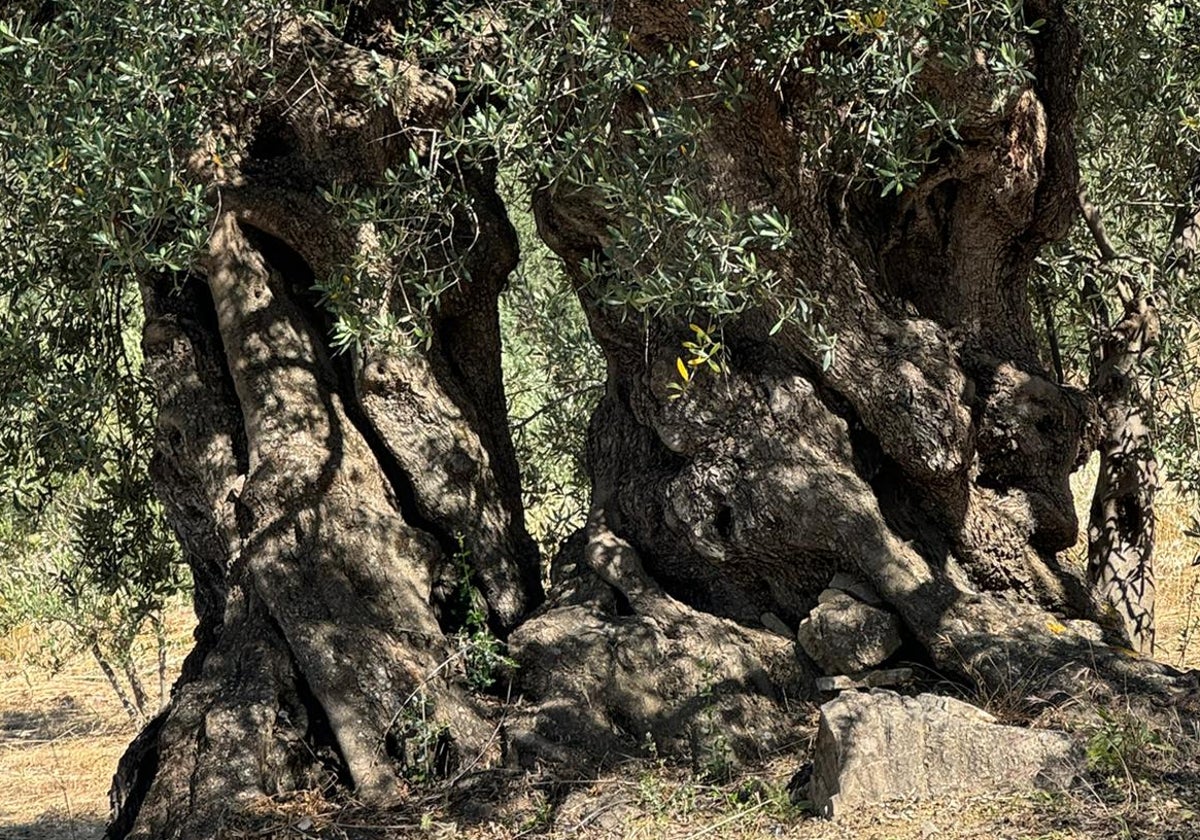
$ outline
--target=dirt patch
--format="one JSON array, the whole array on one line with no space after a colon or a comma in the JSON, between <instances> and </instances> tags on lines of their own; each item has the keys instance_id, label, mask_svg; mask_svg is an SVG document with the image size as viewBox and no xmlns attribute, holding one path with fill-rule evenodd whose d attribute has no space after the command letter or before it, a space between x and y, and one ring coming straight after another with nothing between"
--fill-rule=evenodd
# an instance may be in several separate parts
<instances>
[{"instance_id":1,"label":"dirt patch","mask_svg":"<svg viewBox=\"0 0 1200 840\"><path fill-rule=\"evenodd\" d=\"M94 661L85 655L72 659L55 674L29 665L23 653L37 642L37 630L24 629L0 647L10 657L0 657L0 835L7 840L90 840L101 837L109 812L108 790L117 761L137 731ZM168 615L168 681L173 679L191 643L192 613L182 604ZM135 651L135 660L148 685L157 685L156 654L150 639Z\"/></svg>"}]
</instances>

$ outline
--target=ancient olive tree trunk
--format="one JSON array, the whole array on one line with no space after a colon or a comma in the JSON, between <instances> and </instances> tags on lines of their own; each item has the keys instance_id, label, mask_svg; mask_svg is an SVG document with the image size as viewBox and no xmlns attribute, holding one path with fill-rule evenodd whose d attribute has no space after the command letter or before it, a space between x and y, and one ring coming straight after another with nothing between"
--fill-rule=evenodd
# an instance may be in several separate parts
<instances>
[{"instance_id":1,"label":"ancient olive tree trunk","mask_svg":"<svg viewBox=\"0 0 1200 840\"><path fill-rule=\"evenodd\" d=\"M442 774L486 749L494 727L463 686L461 658L448 637L462 627L464 583L483 593L492 628L503 634L542 599L536 552L524 529L516 465L505 422L496 297L516 259L516 239L494 194L491 174L462 160L446 167L472 199L473 227L457 234L475 242L463 280L445 297L429 352L395 355L369 346L357 357L330 354L326 326L310 295L314 279L357 258L386 265L369 228L341 225L317 194L336 185L370 186L408 158L455 105L452 86L411 66L388 63L399 83L379 101L377 60L315 26L288 19L270 35L277 73L256 111L234 113L220 130L226 152L220 158L201 142L191 173L211 190L215 216L202 276L148 278L144 286L146 365L160 396L154 479L196 583L197 641L168 707L132 744L114 780L112 838L207 838L246 800L339 781L365 802L386 802L411 778Z\"/></svg>"},{"instance_id":2,"label":"ancient olive tree trunk","mask_svg":"<svg viewBox=\"0 0 1200 840\"><path fill-rule=\"evenodd\" d=\"M711 671L719 683L774 701L811 686L761 657L759 634L785 642L761 627L797 626L836 571L868 578L939 667L997 688L1040 678L1072 688L1065 664L1080 661L1121 672L1127 667L1114 654L1089 652L1088 628L1061 620L1098 618L1096 602L1080 570L1064 567L1057 553L1075 543L1078 530L1068 479L1095 446L1099 416L1091 394L1058 384L1042 365L1026 293L1039 246L1063 236L1075 217L1077 177L1073 129L1081 44L1064 2L1026 2L1026 16L1045 21L1030 40L1035 78L997 111L930 57L922 81L967 114L959 145L936 156L913 188L891 197L813 164L803 114L852 105L818 100L824 91L799 69L781 79L758 76L751 61L740 67L741 102L729 109L699 71L632 92L613 114L617 126L637 126L684 103L705 109L706 129L687 153L704 167L702 202L730 205L747 216L777 208L795 231L788 248L760 253L784 290L804 290L837 346L829 365L807 331L791 323L774 333L778 313L756 309L721 324L727 370L719 376L699 372L677 400L677 358L692 335L684 319L632 317L611 304L603 279L637 283L628 266L607 263L615 223L611 196L563 182L542 191L536 203L540 233L568 266L608 365L608 389L591 425L589 455L594 488L592 521L550 595L551 609L521 628L514 646L584 655L563 616L585 603L596 635L657 665L662 640L693 635L688 623L713 624L727 653ZM686 8L632 0L615 5L610 24L643 57L704 54L703 32ZM678 661L653 672L621 665L619 653L602 702L591 707L611 728L650 717L630 696L654 697L653 714L687 717ZM731 729L753 723L724 708ZM580 680L565 693L588 695ZM580 586L597 577L608 587Z\"/></svg>"}]
</instances>

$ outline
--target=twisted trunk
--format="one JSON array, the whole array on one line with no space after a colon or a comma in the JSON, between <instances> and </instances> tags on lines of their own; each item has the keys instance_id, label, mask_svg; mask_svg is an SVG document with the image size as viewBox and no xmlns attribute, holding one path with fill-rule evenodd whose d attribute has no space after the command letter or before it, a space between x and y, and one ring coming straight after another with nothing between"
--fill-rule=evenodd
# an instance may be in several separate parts
<instances>
[{"instance_id":1,"label":"twisted trunk","mask_svg":"<svg viewBox=\"0 0 1200 840\"><path fill-rule=\"evenodd\" d=\"M726 111L699 77L627 101L614 116L615 133L658 105L695 100L712 111L693 151L708 201L747 214L779 209L795 230L788 246L763 256L783 289L820 302L821 325L838 340L830 359L805 328L761 307L722 324L726 371L693 376L679 400L677 360L690 331L683 317L627 318L593 279L606 271L612 219L588 187L541 190L535 206L540 233L564 261L607 362L607 391L589 426L592 516L551 563L552 596L543 608L536 553L524 527L500 370L496 297L515 261L515 241L485 163L442 161L471 201L451 235L475 242L458 283L442 299L427 352L397 355L369 345L360 355L332 355L309 288L339 265L389 263L369 222L348 231L316 196L336 185L376 184L395 162L427 154L423 130L440 125L454 102L451 86L408 65L387 67L404 81L382 106L370 86L375 60L318 28L289 21L273 37L278 75L254 120L223 127L242 154L215 159L215 139L193 159L193 175L211 186L216 214L204 275L146 282L146 365L161 394L155 482L196 579L197 643L169 704L129 749L115 779L113 837L212 837L226 812L251 798L341 782L365 802L386 803L409 778L441 773L491 747L487 707L465 691L448 638L466 621L459 575L464 564L521 667L516 676L530 703L506 719L512 756L528 765L559 762L570 770L643 748L688 752L710 769L787 742L790 702L814 695L816 667L797 651L793 631L837 571L866 577L938 667L994 688L1040 682L1039 689L1075 691L1079 663L1117 685L1151 684L1161 670L1093 645L1088 627L1059 621L1101 614L1082 573L1059 562L1078 532L1067 478L1095 446L1101 417L1091 394L1060 385L1042 366L1027 301L1027 283L1039 246L1063 236L1077 209L1073 129L1079 40L1061 0L1028 0L1036 78L999 111L970 109L961 147L941 154L912 189L893 197L811 163L797 115L823 104L802 76L775 83L745 66L742 106ZM632 0L615 4L611 25L647 56L695 36L686 8ZM390 14L385 3L366 3L351 20ZM289 96L313 81L324 97ZM400 293L383 283L397 313Z\"/></svg>"},{"instance_id":2,"label":"twisted trunk","mask_svg":"<svg viewBox=\"0 0 1200 840\"><path fill-rule=\"evenodd\" d=\"M721 324L728 368L718 376L698 370L676 400L682 342L693 338L686 321L667 317L632 318L613 305L599 277L637 283L628 266L608 262L613 223L593 190L559 185L541 191L535 207L542 236L565 261L608 362L608 390L590 425L593 520L575 546L577 561L551 591L551 609L521 628L514 645L594 657L561 617L585 602L611 645L653 650L637 636L648 622L659 638L688 637L695 622L719 624L726 656L717 676L770 702L813 692L809 671L772 669L755 635L802 620L837 571L868 579L940 669L977 681L988 691L1035 681L1047 692L1077 690L1076 666L1087 661L1101 678L1150 685L1157 667L1133 665L1087 639L1101 614L1080 569L1067 567L1058 553L1074 544L1078 530L1068 479L1096 445L1100 411L1090 393L1058 384L1042 366L1028 301L1028 281L1040 246L1063 236L1075 217L1077 181L1073 128L1080 51L1078 34L1062 2L1026 3L1027 17L1045 20L1031 40L1036 78L996 113L959 103L970 116L959 148L940 155L911 190L891 198L810 164L799 114L820 106L802 77L775 83L742 66L743 101L731 111L694 76L656 87L613 117L619 129L680 101L703 103L707 128L690 151L709 206L726 203L745 216L778 208L795 230L788 248L763 255L785 291L803 289L837 346L831 361L803 328L786 324L775 333L776 313L756 309ZM595 713L609 729L648 717L631 696L650 696L679 714L687 708L674 691L678 669L648 655L657 672L616 667ZM643 56L697 49L695 19L653 3L617 3L610 24ZM556 688L535 680L532 693L585 695L576 682ZM562 724L547 713L528 727L546 737ZM765 721L740 718L730 731L750 731ZM571 674L574 656L562 656L560 671ZM608 559L619 544L621 564Z\"/></svg>"},{"instance_id":3,"label":"twisted trunk","mask_svg":"<svg viewBox=\"0 0 1200 840\"><path fill-rule=\"evenodd\" d=\"M203 154L193 174L209 183L217 209L204 275L152 280L144 286L146 366L160 394L154 480L196 580L197 642L167 707L128 750L113 783L114 818L108 837L214 837L226 813L253 798L340 782L364 802L386 803L411 779L444 774L488 749L493 729L486 704L468 693L451 635L462 628L466 607L456 601L466 582L483 593L493 629L505 634L542 598L536 552L523 526L517 470L504 413L496 297L516 259L516 239L494 192L491 172L463 160L445 171L471 195L473 216L469 270L441 307L429 352L397 355L369 346L357 357L330 354L326 324L309 296L315 277L357 258L375 259L370 231L347 232L315 195L338 184L371 185L406 158L424 129L436 126L454 102L449 85L408 66L396 68L404 83L382 107L370 96L374 59L317 27L292 21L273 34L279 70L268 105L252 125L231 123L245 154L215 165ZM313 73L328 97L320 102L287 97L304 75Z\"/></svg>"},{"instance_id":4,"label":"twisted trunk","mask_svg":"<svg viewBox=\"0 0 1200 840\"><path fill-rule=\"evenodd\" d=\"M1123 319L1111 329L1103 342L1092 388L1103 404L1103 431L1100 442L1099 472L1091 503L1088 537L1088 578L1102 602L1108 624L1137 652L1149 656L1154 653L1155 625L1154 537L1155 533L1154 497L1160 486L1151 432L1150 392L1146 362L1158 344L1159 320L1150 297L1138 294L1126 305Z\"/></svg>"}]
</instances>

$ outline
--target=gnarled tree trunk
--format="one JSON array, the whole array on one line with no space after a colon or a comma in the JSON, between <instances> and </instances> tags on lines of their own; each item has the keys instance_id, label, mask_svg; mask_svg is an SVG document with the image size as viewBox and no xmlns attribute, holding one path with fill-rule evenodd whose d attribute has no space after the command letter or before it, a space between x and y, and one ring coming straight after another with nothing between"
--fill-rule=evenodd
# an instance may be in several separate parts
<instances>
[{"instance_id":1,"label":"gnarled tree trunk","mask_svg":"<svg viewBox=\"0 0 1200 840\"><path fill-rule=\"evenodd\" d=\"M536 550L524 529L517 468L506 424L496 298L516 260L516 239L494 192L492 173L462 160L445 167L471 197L473 215L468 273L442 303L429 352L396 355L369 346L357 357L330 354L326 326L309 296L314 277L363 255L379 262L369 230L346 231L316 195L336 185L371 185L421 144L421 130L436 127L454 103L453 87L408 65L393 67L401 82L382 106L371 92L376 60L316 26L286 19L271 35L278 75L253 122L230 121L224 140L241 154L196 154L192 173L209 187L216 210L204 275L150 280L144 285L146 365L160 395L154 481L194 574L198 619L197 641L168 707L132 744L114 780L111 837L200 838L215 836L225 814L251 798L322 785L332 777L351 786L361 801L384 803L399 793L407 777L442 774L488 747L494 727L462 683L462 663L448 637L463 626L462 574L484 595L492 629L506 634L542 597ZM315 84L322 96L299 95Z\"/></svg>"},{"instance_id":2,"label":"gnarled tree trunk","mask_svg":"<svg viewBox=\"0 0 1200 840\"><path fill-rule=\"evenodd\" d=\"M705 109L708 128L695 145L710 206L727 203L746 215L778 208L795 230L789 247L761 256L787 287L806 289L838 343L829 366L805 331L791 324L774 333L775 313L753 310L721 325L728 369L720 375L696 374L682 399L672 390L681 343L693 337L683 319L626 317L596 279L630 269L605 263L613 220L589 189L559 185L542 190L536 201L539 231L567 265L608 364L608 390L591 423L589 455L594 488L592 522L576 546L576 577L555 583L549 609L514 635L514 648L531 660L546 649L594 657L561 617L585 604L611 647L653 651L638 635L648 623L659 640L695 635L690 623L717 623L728 659L716 670L722 681L770 700L812 688L794 672L771 671L755 645L767 612L793 627L807 614L834 573L844 570L868 578L938 667L996 689L1041 681L1046 689L1075 690L1075 662L1115 677L1140 668L1100 650L1060 618L1098 619L1097 603L1080 570L1064 566L1058 553L1075 543L1078 531L1068 479L1096 445L1099 416L1091 394L1061 385L1042 367L1027 296L1028 280L1040 246L1063 236L1075 217L1077 180L1073 133L1080 38L1062 1L1026 2L1026 17L1045 21L1031 39L1035 79L996 113L971 101L971 85L945 85L935 58L923 70L968 116L959 148L945 151L910 190L891 198L810 164L800 114L841 104L811 99L822 94L801 75L775 82L742 65L743 102L727 110L698 72L640 91L614 117L618 130L685 100ZM701 32L687 8L633 0L615 5L610 25L644 56L704 49ZM596 714L611 728L648 717L628 696L649 694L678 713L686 709L673 693L679 667L665 664L656 672L616 667ZM557 688L534 680L533 693L587 694L579 680ZM536 735L558 730L560 721L550 713L530 723ZM589 590L575 581L597 575L609 587ZM748 672L780 679L746 680Z\"/></svg>"},{"instance_id":3,"label":"gnarled tree trunk","mask_svg":"<svg viewBox=\"0 0 1200 840\"><path fill-rule=\"evenodd\" d=\"M828 366L806 329L758 308L722 325L726 371L695 376L676 400L680 343L691 335L683 318L631 318L612 306L584 264L604 269L611 219L589 190L543 189L535 205L540 233L564 260L607 362L607 391L590 424L591 518L551 564L552 593L543 608L536 554L524 528L500 373L496 296L515 260L515 241L485 166L448 162L472 201L470 269L441 302L428 352L396 356L369 346L359 357L332 356L308 288L338 264L387 262L368 223L348 232L316 195L336 184L370 184L411 150L424 154L420 131L444 120L456 94L446 83L408 66L390 66L404 82L382 106L369 91L370 58L320 29L291 20L273 34L278 78L253 121L230 118L226 141L243 152L218 161L203 145L193 171L211 187L216 214L205 275L146 282L146 361L161 394L156 482L197 580L198 642L168 707L133 744L118 773L111 837L211 837L227 809L248 798L318 785L331 773L367 802L387 802L409 773L430 774L488 747L486 711L463 689L446 639L465 619L453 596L464 561L488 605L490 625L508 640L530 708L507 727L518 761L579 766L642 747L689 752L712 767L786 739L789 701L813 694L815 672L790 633L839 570L866 577L940 668L998 688L1041 680L1050 688L1075 689L1072 662L1133 681L1157 670L1119 657L1058 620L1100 615L1082 573L1058 559L1078 534L1067 477L1096 445L1100 412L1091 395L1056 383L1041 364L1025 290L1039 246L1063 236L1077 209L1072 129L1080 44L1062 0L1028 0L1036 78L995 113L966 98L962 147L945 152L904 194L888 198L842 174L812 167L796 114L828 106L802 76L774 84L745 66L742 106L724 110L700 73L653 92L635 91L614 127L682 101L702 102L709 126L691 151L706 172L707 199L750 213L778 208L795 230L789 246L762 256L782 283L820 302L822 324L838 341ZM687 6L628 0L614 4L611 25L647 56L697 36ZM357 6L359 19L391 3Z\"/></svg>"}]
</instances>

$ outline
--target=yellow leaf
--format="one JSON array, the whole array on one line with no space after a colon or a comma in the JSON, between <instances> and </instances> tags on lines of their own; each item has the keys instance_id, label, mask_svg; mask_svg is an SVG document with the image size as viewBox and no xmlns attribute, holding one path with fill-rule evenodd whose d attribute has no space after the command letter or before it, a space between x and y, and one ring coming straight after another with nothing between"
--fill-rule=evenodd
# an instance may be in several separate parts
<instances>
[{"instance_id":1,"label":"yellow leaf","mask_svg":"<svg viewBox=\"0 0 1200 840\"><path fill-rule=\"evenodd\" d=\"M1057 621L1051 620L1046 623L1046 627L1054 634L1061 634L1067 631L1067 627L1066 626Z\"/></svg>"},{"instance_id":2,"label":"yellow leaf","mask_svg":"<svg viewBox=\"0 0 1200 840\"><path fill-rule=\"evenodd\" d=\"M83 197L85 194L85 190L79 186L74 186L74 190L78 196Z\"/></svg>"},{"instance_id":3,"label":"yellow leaf","mask_svg":"<svg viewBox=\"0 0 1200 840\"><path fill-rule=\"evenodd\" d=\"M693 59L688 61L688 66L694 69L700 66L698 62Z\"/></svg>"},{"instance_id":4,"label":"yellow leaf","mask_svg":"<svg viewBox=\"0 0 1200 840\"><path fill-rule=\"evenodd\" d=\"M634 82L632 87L643 95L648 93L647 87L639 82Z\"/></svg>"},{"instance_id":5,"label":"yellow leaf","mask_svg":"<svg viewBox=\"0 0 1200 840\"><path fill-rule=\"evenodd\" d=\"M682 358L677 357L677 369L681 377L685 382L690 381L690 373Z\"/></svg>"}]
</instances>

